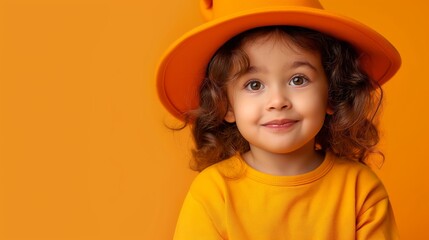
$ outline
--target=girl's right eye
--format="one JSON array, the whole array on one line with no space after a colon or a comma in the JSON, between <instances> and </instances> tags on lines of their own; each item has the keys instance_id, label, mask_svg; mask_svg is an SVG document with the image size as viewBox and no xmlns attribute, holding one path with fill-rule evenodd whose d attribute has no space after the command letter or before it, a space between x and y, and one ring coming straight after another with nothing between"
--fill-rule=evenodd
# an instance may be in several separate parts
<instances>
[{"instance_id":1,"label":"girl's right eye","mask_svg":"<svg viewBox=\"0 0 429 240\"><path fill-rule=\"evenodd\" d=\"M253 81L249 81L245 86L245 89L252 91L257 91L263 89L263 84L259 81L255 80L251 80Z\"/></svg>"}]
</instances>

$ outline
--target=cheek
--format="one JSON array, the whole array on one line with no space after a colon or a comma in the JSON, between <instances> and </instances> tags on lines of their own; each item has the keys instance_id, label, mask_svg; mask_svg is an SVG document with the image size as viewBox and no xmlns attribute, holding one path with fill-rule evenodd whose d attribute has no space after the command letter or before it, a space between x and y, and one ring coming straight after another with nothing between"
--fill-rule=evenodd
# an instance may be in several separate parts
<instances>
[{"instance_id":1,"label":"cheek","mask_svg":"<svg viewBox=\"0 0 429 240\"><path fill-rule=\"evenodd\" d=\"M327 108L326 104L320 104L320 102L317 102L317 104L311 104L308 100L307 102L303 102L298 104L295 104L295 109L300 113L306 116L314 118L320 118L320 116L324 116L326 114L326 110Z\"/></svg>"},{"instance_id":2,"label":"cheek","mask_svg":"<svg viewBox=\"0 0 429 240\"><path fill-rule=\"evenodd\" d=\"M320 120L320 119L324 119L326 114L328 110L328 100L327 93L325 94L311 94L307 97L305 99L301 99L301 101L299 101L295 102L294 106L295 108L300 110L301 113L309 117L311 117Z\"/></svg>"},{"instance_id":3,"label":"cheek","mask_svg":"<svg viewBox=\"0 0 429 240\"><path fill-rule=\"evenodd\" d=\"M243 99L236 99L233 104L234 112L237 123L238 121L242 122L247 121L247 122L255 119L258 119L260 114L260 105L256 102L251 101L251 99L247 99L241 98Z\"/></svg>"},{"instance_id":4,"label":"cheek","mask_svg":"<svg viewBox=\"0 0 429 240\"><path fill-rule=\"evenodd\" d=\"M249 105L243 104L245 105L237 105L235 106L236 112L235 110L236 118L240 120L241 119L247 119L251 118L255 116L256 112L253 106L253 109L250 103Z\"/></svg>"}]
</instances>

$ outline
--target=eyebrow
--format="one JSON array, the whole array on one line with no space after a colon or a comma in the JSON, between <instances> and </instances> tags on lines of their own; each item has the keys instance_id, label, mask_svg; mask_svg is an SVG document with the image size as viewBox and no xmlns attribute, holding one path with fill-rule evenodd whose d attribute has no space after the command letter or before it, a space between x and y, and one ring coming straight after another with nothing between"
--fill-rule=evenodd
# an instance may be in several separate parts
<instances>
[{"instance_id":1,"label":"eyebrow","mask_svg":"<svg viewBox=\"0 0 429 240\"><path fill-rule=\"evenodd\" d=\"M251 73L255 73L259 71L258 67L252 65L251 64L245 72L245 74Z\"/></svg>"},{"instance_id":2,"label":"eyebrow","mask_svg":"<svg viewBox=\"0 0 429 240\"><path fill-rule=\"evenodd\" d=\"M307 61L296 61L294 62L293 62L292 66L293 68L297 68L301 66L307 66L314 70L314 71L318 71L316 67L309 62Z\"/></svg>"},{"instance_id":3,"label":"eyebrow","mask_svg":"<svg viewBox=\"0 0 429 240\"><path fill-rule=\"evenodd\" d=\"M302 66L306 66L317 72L318 71L316 67L309 62L304 60L305 61L297 61L293 62L292 67L293 68L297 68ZM245 72L244 74L255 73L259 72L261 70L258 67L251 65Z\"/></svg>"}]
</instances>

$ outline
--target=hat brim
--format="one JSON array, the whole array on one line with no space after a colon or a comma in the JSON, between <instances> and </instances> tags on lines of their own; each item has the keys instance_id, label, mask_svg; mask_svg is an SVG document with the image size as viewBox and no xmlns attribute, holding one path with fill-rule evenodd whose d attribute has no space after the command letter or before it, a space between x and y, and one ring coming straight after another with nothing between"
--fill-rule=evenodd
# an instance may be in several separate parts
<instances>
[{"instance_id":1,"label":"hat brim","mask_svg":"<svg viewBox=\"0 0 429 240\"><path fill-rule=\"evenodd\" d=\"M216 19L201 25L188 32L169 47L158 66L157 79L157 88L160 99L169 112L178 118L183 120L184 114L190 110L198 107L198 94L200 84L205 75L207 65L218 48L231 38L239 33L256 27L274 25L288 25L305 27L319 31L334 37L348 42L354 46L361 55L361 64L365 71L375 80L382 84L391 78L397 71L401 64L400 55L390 42L374 30L350 18L319 9L303 7L276 7L260 8L241 12Z\"/></svg>"}]
</instances>

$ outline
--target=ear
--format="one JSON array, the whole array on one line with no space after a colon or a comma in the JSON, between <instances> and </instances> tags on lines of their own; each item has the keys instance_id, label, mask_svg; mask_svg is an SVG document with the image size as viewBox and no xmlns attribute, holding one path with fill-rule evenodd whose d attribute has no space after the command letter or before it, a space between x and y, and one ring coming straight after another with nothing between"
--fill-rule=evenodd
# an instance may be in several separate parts
<instances>
[{"instance_id":1,"label":"ear","mask_svg":"<svg viewBox=\"0 0 429 240\"><path fill-rule=\"evenodd\" d=\"M329 115L333 115L334 111L332 108L333 107L328 106L326 110L326 113Z\"/></svg>"},{"instance_id":2,"label":"ear","mask_svg":"<svg viewBox=\"0 0 429 240\"><path fill-rule=\"evenodd\" d=\"M234 123L236 119L235 120L235 115L233 111L230 106L229 106L226 114L224 118L225 121L230 123Z\"/></svg>"}]
</instances>

